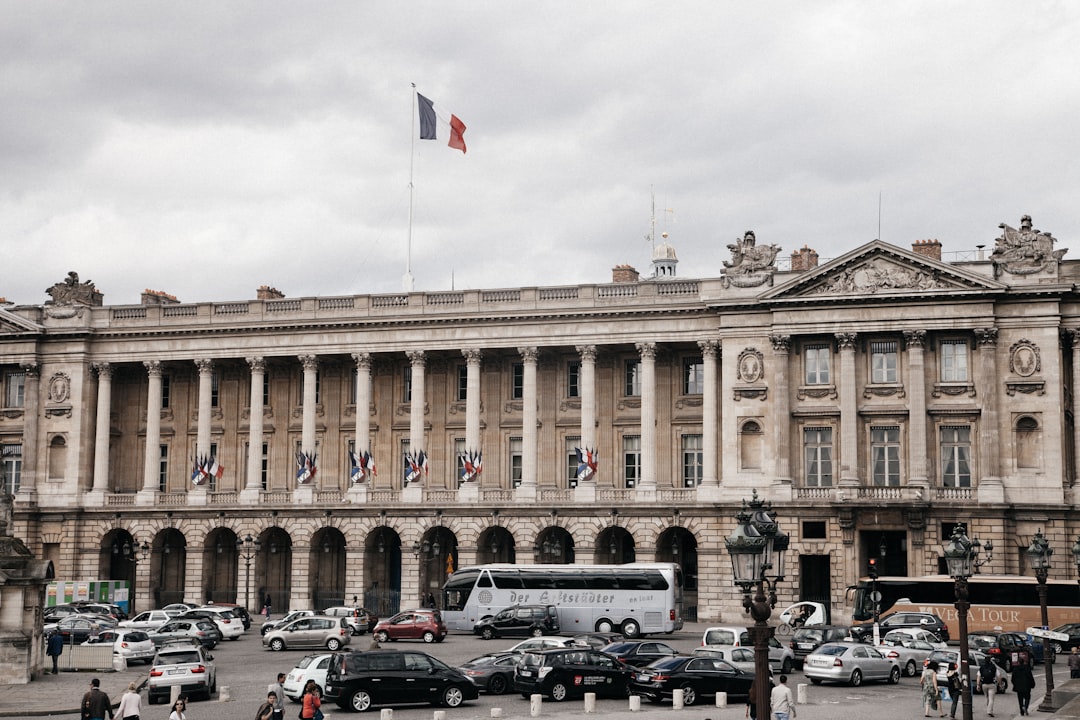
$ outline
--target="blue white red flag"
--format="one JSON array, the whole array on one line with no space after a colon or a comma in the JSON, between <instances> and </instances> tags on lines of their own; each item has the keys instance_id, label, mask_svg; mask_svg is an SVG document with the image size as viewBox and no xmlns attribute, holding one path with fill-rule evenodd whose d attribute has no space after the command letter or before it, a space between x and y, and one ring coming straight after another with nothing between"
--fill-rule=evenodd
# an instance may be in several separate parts
<instances>
[{"instance_id":1,"label":"blue white red flag","mask_svg":"<svg viewBox=\"0 0 1080 720\"><path fill-rule=\"evenodd\" d=\"M409 451L404 454L404 477L405 485L412 481L416 480L420 475L422 471L420 466L415 457Z\"/></svg>"},{"instance_id":2,"label":"blue white red flag","mask_svg":"<svg viewBox=\"0 0 1080 720\"><path fill-rule=\"evenodd\" d=\"M365 451L361 457L362 468L369 472L373 475L377 476L377 471L374 458L369 451Z\"/></svg>"},{"instance_id":3,"label":"blue white red flag","mask_svg":"<svg viewBox=\"0 0 1080 720\"><path fill-rule=\"evenodd\" d=\"M482 471L482 453L478 451L467 451L460 454L460 459L462 467L461 478L461 482L467 482L478 476Z\"/></svg>"},{"instance_id":4,"label":"blue white red flag","mask_svg":"<svg viewBox=\"0 0 1080 720\"><path fill-rule=\"evenodd\" d=\"M597 470L598 456L598 451L594 449L583 449L579 447L575 448L578 461L578 469L577 476L578 480L588 480L595 476Z\"/></svg>"},{"instance_id":5,"label":"blue white red flag","mask_svg":"<svg viewBox=\"0 0 1080 720\"><path fill-rule=\"evenodd\" d=\"M212 476L219 481L222 478L224 470L224 466L219 463L214 456L211 456L207 464L207 474Z\"/></svg>"},{"instance_id":6,"label":"blue white red flag","mask_svg":"<svg viewBox=\"0 0 1080 720\"><path fill-rule=\"evenodd\" d=\"M297 453L297 469L296 478L298 483L303 484L307 484L313 480L317 471L317 453Z\"/></svg>"},{"instance_id":7,"label":"blue white red flag","mask_svg":"<svg viewBox=\"0 0 1080 720\"><path fill-rule=\"evenodd\" d=\"M444 123L449 125L449 147L466 152L466 147L463 135L466 129L465 125L456 115L450 114L448 121L444 113L436 111L433 101L417 93L419 119L420 127L420 139L437 139L437 126Z\"/></svg>"},{"instance_id":8,"label":"blue white red flag","mask_svg":"<svg viewBox=\"0 0 1080 720\"><path fill-rule=\"evenodd\" d=\"M363 482L363 471L361 465L361 461L356 452L349 450L349 456L351 464L350 479L353 483L358 483Z\"/></svg>"},{"instance_id":9,"label":"blue white red flag","mask_svg":"<svg viewBox=\"0 0 1080 720\"><path fill-rule=\"evenodd\" d=\"M420 468L425 476L427 476L429 469L428 458L426 454L423 450L420 450L418 458L417 463Z\"/></svg>"}]
</instances>

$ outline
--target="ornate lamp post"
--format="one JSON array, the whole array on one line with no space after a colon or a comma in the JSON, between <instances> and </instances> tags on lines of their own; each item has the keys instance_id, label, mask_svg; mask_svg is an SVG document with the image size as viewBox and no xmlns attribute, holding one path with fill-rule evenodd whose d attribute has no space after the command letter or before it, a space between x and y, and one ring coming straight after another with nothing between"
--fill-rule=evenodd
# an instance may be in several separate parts
<instances>
[{"instance_id":1,"label":"ornate lamp post","mask_svg":"<svg viewBox=\"0 0 1080 720\"><path fill-rule=\"evenodd\" d=\"M968 580L977 569L991 560L993 547L992 542L988 541L985 546L987 557L980 562L977 558L983 546L977 539L971 540L966 536L965 525L955 525L949 543L944 545L944 553L949 575L955 579L955 606L958 616L960 652L960 675L962 682L962 711L964 720L972 720L972 703L969 676L968 614L970 607L968 587Z\"/></svg>"},{"instance_id":2,"label":"ornate lamp post","mask_svg":"<svg viewBox=\"0 0 1080 720\"><path fill-rule=\"evenodd\" d=\"M236 543L238 552L245 562L245 606L250 612L252 609L250 605L250 573L251 561L257 554L261 547L261 541L252 537L252 535L248 534L242 539L237 537Z\"/></svg>"},{"instance_id":3,"label":"ornate lamp post","mask_svg":"<svg viewBox=\"0 0 1080 720\"><path fill-rule=\"evenodd\" d=\"M771 718L768 652L768 642L774 632L767 622L776 603L775 584L784 579L784 554L788 547L789 537L781 532L775 519L755 493L750 503L743 502L743 508L735 515L738 523L734 531L724 540L732 562L734 583L743 589L743 606L756 623L748 630L755 647L755 687L757 714L759 718Z\"/></svg>"},{"instance_id":4,"label":"ornate lamp post","mask_svg":"<svg viewBox=\"0 0 1080 720\"><path fill-rule=\"evenodd\" d=\"M1038 584L1037 588L1040 601L1041 615L1041 623L1044 629L1049 629L1047 601L1047 589L1046 584L1053 550L1040 530L1035 535L1027 551L1030 566L1034 570ZM1053 694L1054 686L1053 672L1054 658L1053 648L1048 638L1043 638L1046 685L1045 696L1037 709L1041 712L1054 712Z\"/></svg>"}]
</instances>

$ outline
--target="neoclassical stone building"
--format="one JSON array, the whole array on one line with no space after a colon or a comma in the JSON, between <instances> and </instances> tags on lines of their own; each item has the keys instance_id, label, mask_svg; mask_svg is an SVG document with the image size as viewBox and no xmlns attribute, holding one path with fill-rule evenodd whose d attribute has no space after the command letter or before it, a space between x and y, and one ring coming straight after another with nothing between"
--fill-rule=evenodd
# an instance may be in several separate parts
<instances>
[{"instance_id":1,"label":"neoclassical stone building","mask_svg":"<svg viewBox=\"0 0 1080 720\"><path fill-rule=\"evenodd\" d=\"M1080 268L1025 216L1018 230L1005 226L992 252L944 261L938 241L918 241L908 249L874 241L826 263L805 247L778 268L776 245L758 245L750 232L734 244L719 278L676 278L671 246L657 248L652 278L618 265L609 284L294 299L263 286L256 299L186 303L149 290L138 305L106 305L101 291L72 272L43 305L0 304L0 441L4 482L15 495L15 535L55 566L58 580L127 579L138 609L182 598L245 602L255 608L268 593L275 608L336 605L356 597L384 612L415 604L456 566L494 561L598 563L675 559L687 570L689 618L737 620L742 612L723 543L741 501L755 492L772 503L793 543L780 602L817 598L840 610L845 592L876 555L890 574L938 573L943 539L959 521L998 549L988 572L1024 572L1022 550L1040 528L1064 557L1076 536L1076 390L1080 376ZM595 451L596 474L580 480L577 448ZM463 482L462 455L482 456L482 472ZM193 473L194 460L212 457L218 466ZM1072 563L1061 561L1053 574L1071 578ZM353 470L354 458L370 458L374 468Z\"/></svg>"}]
</instances>

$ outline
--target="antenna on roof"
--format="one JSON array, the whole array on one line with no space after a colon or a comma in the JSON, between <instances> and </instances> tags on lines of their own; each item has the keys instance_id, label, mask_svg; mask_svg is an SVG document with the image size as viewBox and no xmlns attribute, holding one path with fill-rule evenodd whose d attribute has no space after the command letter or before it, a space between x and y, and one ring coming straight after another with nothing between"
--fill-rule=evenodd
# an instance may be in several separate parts
<instances>
[{"instance_id":1,"label":"antenna on roof","mask_svg":"<svg viewBox=\"0 0 1080 720\"><path fill-rule=\"evenodd\" d=\"M882 209L882 193L879 189L878 215L878 222L877 239L881 241L881 231Z\"/></svg>"},{"instance_id":2,"label":"antenna on roof","mask_svg":"<svg viewBox=\"0 0 1080 720\"><path fill-rule=\"evenodd\" d=\"M650 228L649 233L644 237L650 242L651 250L651 256L655 254L655 247L657 219L655 203L655 196L654 187L650 185L651 201ZM671 208L664 208L661 212L670 213L673 217L676 211ZM662 235L666 238L666 232Z\"/></svg>"}]
</instances>

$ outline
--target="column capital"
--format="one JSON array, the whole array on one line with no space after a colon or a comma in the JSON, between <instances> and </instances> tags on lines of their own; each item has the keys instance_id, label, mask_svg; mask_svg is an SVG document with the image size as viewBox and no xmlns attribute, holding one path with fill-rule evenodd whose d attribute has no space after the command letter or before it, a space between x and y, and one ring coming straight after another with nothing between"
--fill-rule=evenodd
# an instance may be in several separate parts
<instances>
[{"instance_id":1,"label":"column capital","mask_svg":"<svg viewBox=\"0 0 1080 720\"><path fill-rule=\"evenodd\" d=\"M524 347L518 347L517 350L526 364L532 363L534 364L538 361L539 351L537 347L533 346L528 346Z\"/></svg>"},{"instance_id":2,"label":"column capital","mask_svg":"<svg viewBox=\"0 0 1080 720\"><path fill-rule=\"evenodd\" d=\"M575 349L579 354L582 360L591 362L595 361L597 353L597 349L596 345L580 345L575 347Z\"/></svg>"},{"instance_id":3,"label":"column capital","mask_svg":"<svg viewBox=\"0 0 1080 720\"><path fill-rule=\"evenodd\" d=\"M162 370L162 362L155 360L151 361L144 361L144 367L146 367L149 377L160 377Z\"/></svg>"},{"instance_id":4,"label":"column capital","mask_svg":"<svg viewBox=\"0 0 1080 720\"><path fill-rule=\"evenodd\" d=\"M858 335L857 333L836 333L834 336L838 344L840 350L855 350L855 345Z\"/></svg>"},{"instance_id":5,"label":"column capital","mask_svg":"<svg viewBox=\"0 0 1080 720\"><path fill-rule=\"evenodd\" d=\"M351 356L359 369L364 369L370 371L373 360L371 353L365 352L359 352L351 354Z\"/></svg>"},{"instance_id":6,"label":"column capital","mask_svg":"<svg viewBox=\"0 0 1080 720\"><path fill-rule=\"evenodd\" d=\"M298 355L298 359L302 366L304 371L318 371L318 356L313 354Z\"/></svg>"},{"instance_id":7,"label":"column capital","mask_svg":"<svg viewBox=\"0 0 1080 720\"><path fill-rule=\"evenodd\" d=\"M786 354L790 352L791 337L790 335L778 334L770 334L769 339L776 354Z\"/></svg>"},{"instance_id":8,"label":"column capital","mask_svg":"<svg viewBox=\"0 0 1080 720\"><path fill-rule=\"evenodd\" d=\"M721 346L718 340L712 339L714 340L702 340L697 343L702 352L703 359L713 359L721 356Z\"/></svg>"},{"instance_id":9,"label":"column capital","mask_svg":"<svg viewBox=\"0 0 1080 720\"><path fill-rule=\"evenodd\" d=\"M200 375L207 375L212 374L214 363L212 359L204 358L199 358L194 360L194 362L198 370Z\"/></svg>"},{"instance_id":10,"label":"column capital","mask_svg":"<svg viewBox=\"0 0 1080 720\"><path fill-rule=\"evenodd\" d=\"M974 329L977 343L980 347L985 346L996 346L998 334L998 329L995 327L991 327L987 328L978 328Z\"/></svg>"},{"instance_id":11,"label":"column capital","mask_svg":"<svg viewBox=\"0 0 1080 720\"><path fill-rule=\"evenodd\" d=\"M266 369L266 365L265 358L261 357L248 357L246 360L252 373L264 373Z\"/></svg>"},{"instance_id":12,"label":"column capital","mask_svg":"<svg viewBox=\"0 0 1080 720\"><path fill-rule=\"evenodd\" d=\"M110 378L114 375L115 368L113 365L107 362L99 362L97 363L91 363L91 368L97 375L99 379L106 378Z\"/></svg>"},{"instance_id":13,"label":"column capital","mask_svg":"<svg viewBox=\"0 0 1080 720\"><path fill-rule=\"evenodd\" d=\"M461 350L463 356L466 358L468 364L479 364L482 358L483 353L480 349L470 348Z\"/></svg>"},{"instance_id":14,"label":"column capital","mask_svg":"<svg viewBox=\"0 0 1080 720\"><path fill-rule=\"evenodd\" d=\"M412 351L406 351L406 355L413 366L424 365L426 361L426 355L425 351L419 350L414 350Z\"/></svg>"},{"instance_id":15,"label":"column capital","mask_svg":"<svg viewBox=\"0 0 1080 720\"><path fill-rule=\"evenodd\" d=\"M920 329L918 330L904 330L903 333L905 339L905 343L908 348L918 347L919 348L924 348L926 336L926 331Z\"/></svg>"},{"instance_id":16,"label":"column capital","mask_svg":"<svg viewBox=\"0 0 1080 720\"><path fill-rule=\"evenodd\" d=\"M657 344L653 342L641 342L639 343L635 343L635 347L638 351L642 359L655 359L657 352Z\"/></svg>"}]
</instances>

